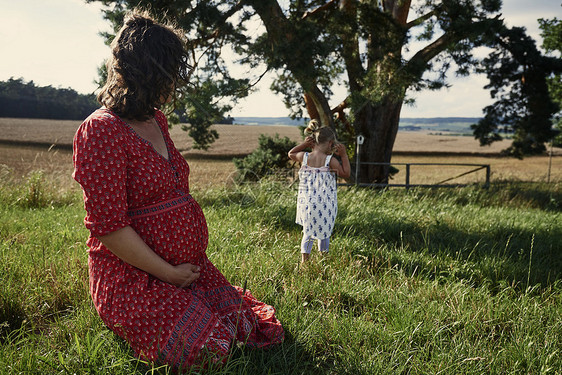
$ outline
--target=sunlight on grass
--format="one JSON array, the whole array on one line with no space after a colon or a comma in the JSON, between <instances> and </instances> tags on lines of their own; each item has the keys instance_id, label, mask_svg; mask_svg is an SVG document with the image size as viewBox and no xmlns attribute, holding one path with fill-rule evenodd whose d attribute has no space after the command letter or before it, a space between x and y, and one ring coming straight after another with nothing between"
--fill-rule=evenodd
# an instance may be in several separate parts
<instances>
[{"instance_id":1,"label":"sunlight on grass","mask_svg":"<svg viewBox=\"0 0 562 375\"><path fill-rule=\"evenodd\" d=\"M296 373L317 374L388 374L407 373L436 374L529 373L556 374L562 366L562 318L561 192L557 185L500 183L486 190L476 187L443 190L413 189L409 191L342 188L339 192L339 211L328 257L313 251L311 263L299 264L300 227L294 223L297 187L273 179L257 185L198 187L191 191L204 210L210 229L209 257L233 284L246 286L257 298L274 306L287 334L285 343L269 350L234 349L226 366L207 370L212 374ZM122 340L106 329L93 308L88 291L87 260L81 196L78 190L51 189L48 175L30 174L25 180L0 182L0 368L9 373L171 374L171 368L139 361Z\"/></svg>"}]
</instances>

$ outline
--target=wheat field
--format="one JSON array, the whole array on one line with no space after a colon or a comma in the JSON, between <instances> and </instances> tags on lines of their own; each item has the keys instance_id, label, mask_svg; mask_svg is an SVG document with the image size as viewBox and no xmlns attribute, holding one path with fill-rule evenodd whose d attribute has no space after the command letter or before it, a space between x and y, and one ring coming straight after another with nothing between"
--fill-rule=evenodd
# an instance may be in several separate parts
<instances>
[{"instance_id":1,"label":"wheat field","mask_svg":"<svg viewBox=\"0 0 562 375\"><path fill-rule=\"evenodd\" d=\"M551 160L548 155L528 157L521 160L499 156L499 152L510 144L507 140L496 143L488 147L480 147L472 137L447 135L433 135L421 132L398 132L392 163L446 163L489 164L491 168L491 181L508 180L542 182L547 180L550 159L550 182L562 182L562 149L556 147ZM0 165L4 173L16 179L22 179L33 170L40 170L51 176L65 187L74 185L70 176L72 171L72 158L70 147L74 133L81 121L70 121L0 118ZM195 188L204 188L226 183L235 171L232 159L249 153L257 147L260 134L272 136L288 137L297 142L302 139L298 128L289 126L219 125L213 125L219 134L219 139L206 151L193 149L191 138L178 126L172 127L171 134L175 144L191 165L191 185ZM411 169L410 184L432 184L460 175L475 167L456 166L414 165ZM483 182L485 177L484 169L472 174L451 180L449 183ZM405 182L405 165L395 165L400 171L391 182L399 184Z\"/></svg>"}]
</instances>

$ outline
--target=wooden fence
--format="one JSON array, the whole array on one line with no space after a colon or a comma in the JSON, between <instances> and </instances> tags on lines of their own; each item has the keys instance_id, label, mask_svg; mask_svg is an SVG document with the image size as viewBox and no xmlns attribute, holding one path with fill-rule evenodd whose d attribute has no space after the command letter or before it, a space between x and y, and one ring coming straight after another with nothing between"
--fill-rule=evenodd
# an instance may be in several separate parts
<instances>
[{"instance_id":1,"label":"wooden fence","mask_svg":"<svg viewBox=\"0 0 562 375\"><path fill-rule=\"evenodd\" d=\"M396 184L390 183L361 183L339 184L345 186L359 186L382 187L403 187L407 189L414 187L452 187L465 186L468 184L454 183L445 184L446 183L475 172L485 169L485 181L483 185L486 189L490 183L490 164L476 164L454 163L394 163L372 162L361 162L360 165L371 165L394 166L402 165L406 167L406 171L405 182ZM474 167L472 170L466 171L433 184L415 184L411 183L412 171L412 166L447 166L470 167ZM356 174L357 176L360 169L354 164L351 164L355 166Z\"/></svg>"}]
</instances>

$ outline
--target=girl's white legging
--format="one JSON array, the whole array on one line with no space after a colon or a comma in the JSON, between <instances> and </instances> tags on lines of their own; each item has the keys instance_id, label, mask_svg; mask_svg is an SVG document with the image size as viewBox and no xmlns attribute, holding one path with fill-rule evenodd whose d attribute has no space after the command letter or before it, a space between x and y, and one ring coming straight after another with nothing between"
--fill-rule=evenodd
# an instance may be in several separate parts
<instances>
[{"instance_id":1,"label":"girl's white legging","mask_svg":"<svg viewBox=\"0 0 562 375\"><path fill-rule=\"evenodd\" d=\"M314 240L313 238L309 236L303 235L303 237L301 243L301 253L303 253L310 254L313 246ZM318 240L318 247L319 251L324 252L328 252L330 239L326 238L327 239Z\"/></svg>"}]
</instances>

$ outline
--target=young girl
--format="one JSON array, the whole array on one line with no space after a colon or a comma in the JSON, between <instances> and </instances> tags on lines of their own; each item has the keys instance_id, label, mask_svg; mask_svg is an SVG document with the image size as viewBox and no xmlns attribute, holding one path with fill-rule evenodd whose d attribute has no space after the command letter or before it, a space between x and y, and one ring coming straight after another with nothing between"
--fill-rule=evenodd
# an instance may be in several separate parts
<instances>
[{"instance_id":1,"label":"young girl","mask_svg":"<svg viewBox=\"0 0 562 375\"><path fill-rule=\"evenodd\" d=\"M321 127L317 120L312 120L304 132L307 137L303 143L290 150L288 154L289 158L302 163L299 173L299 185L296 222L303 226L303 237L301 243L302 262L308 261L312 248L314 239L318 240L318 249L325 254L329 249L329 241L333 228L337 210L336 175L345 179L350 176L350 164L344 145L337 142L334 131L328 127ZM332 152L341 157L341 163L332 156ZM312 153L304 152L308 147L312 147Z\"/></svg>"}]
</instances>

